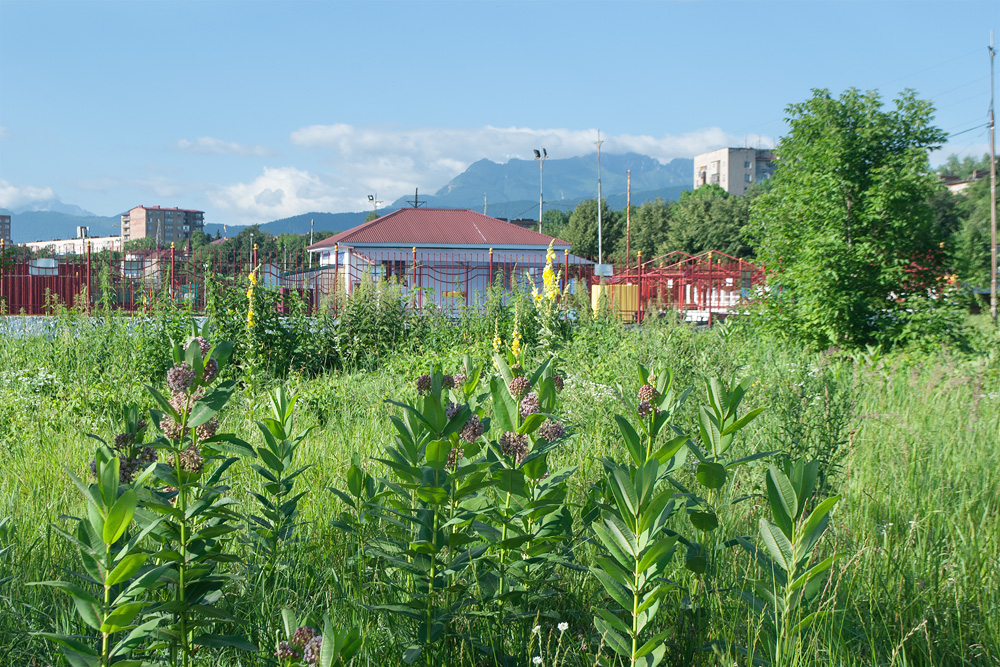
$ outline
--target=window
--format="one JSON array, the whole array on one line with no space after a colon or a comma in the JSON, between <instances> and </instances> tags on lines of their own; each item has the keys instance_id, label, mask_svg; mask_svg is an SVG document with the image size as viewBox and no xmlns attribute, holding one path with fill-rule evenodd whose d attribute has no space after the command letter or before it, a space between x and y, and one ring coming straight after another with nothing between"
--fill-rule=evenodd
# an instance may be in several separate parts
<instances>
[{"instance_id":1,"label":"window","mask_svg":"<svg viewBox=\"0 0 1000 667\"><path fill-rule=\"evenodd\" d=\"M752 182L752 178L750 174L746 174L748 175L745 175L745 181L749 183Z\"/></svg>"},{"instance_id":2,"label":"window","mask_svg":"<svg viewBox=\"0 0 1000 667\"><path fill-rule=\"evenodd\" d=\"M745 169L751 169L751 163L750 161L746 161L745 164Z\"/></svg>"}]
</instances>

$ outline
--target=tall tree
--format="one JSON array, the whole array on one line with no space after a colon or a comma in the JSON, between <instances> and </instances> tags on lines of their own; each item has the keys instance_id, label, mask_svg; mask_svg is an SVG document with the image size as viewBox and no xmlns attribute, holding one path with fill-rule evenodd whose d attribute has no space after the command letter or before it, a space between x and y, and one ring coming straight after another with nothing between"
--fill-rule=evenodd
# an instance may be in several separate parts
<instances>
[{"instance_id":1,"label":"tall tree","mask_svg":"<svg viewBox=\"0 0 1000 667\"><path fill-rule=\"evenodd\" d=\"M596 199L589 199L580 202L572 213L561 237L572 244L571 252L579 256L598 259L598 211ZM619 213L610 209L605 199L601 201L601 218L602 244L605 262L609 262L623 232Z\"/></svg>"},{"instance_id":2,"label":"tall tree","mask_svg":"<svg viewBox=\"0 0 1000 667\"><path fill-rule=\"evenodd\" d=\"M692 254L715 250L737 257L750 256L750 250L742 236L743 230L749 221L750 203L756 190L752 190L742 197L732 196L717 185L709 185L682 193L678 202L672 209L666 239L660 247L660 253L679 250Z\"/></svg>"},{"instance_id":3,"label":"tall tree","mask_svg":"<svg viewBox=\"0 0 1000 667\"><path fill-rule=\"evenodd\" d=\"M918 99L912 91L905 91L888 110L877 93L849 89L835 99L827 90L815 90L810 100L787 107L789 130L776 148L779 164L769 188L753 201L748 237L769 274L765 312L768 321L818 347L863 345L876 339L879 327L894 320L893 311L905 308L897 302L912 281L914 262L927 263L932 242L933 213L928 202L937 185L929 170L928 153L946 140L946 134L932 124L933 110L929 102Z\"/></svg>"},{"instance_id":4,"label":"tall tree","mask_svg":"<svg viewBox=\"0 0 1000 667\"><path fill-rule=\"evenodd\" d=\"M632 206L630 238L628 244L631 264L637 259L637 253L641 252L644 261L651 259L656 255L659 247L667 240L672 204L658 197L656 200L643 202L639 207ZM623 234L619 240L616 255L623 258L626 250L626 240Z\"/></svg>"}]
</instances>

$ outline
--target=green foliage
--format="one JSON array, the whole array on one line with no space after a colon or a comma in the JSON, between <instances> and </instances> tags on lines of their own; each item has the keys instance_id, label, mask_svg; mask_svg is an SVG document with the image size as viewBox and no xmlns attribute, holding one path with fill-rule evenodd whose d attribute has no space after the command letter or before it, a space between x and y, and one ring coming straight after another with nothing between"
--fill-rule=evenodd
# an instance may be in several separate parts
<instances>
[{"instance_id":1,"label":"green foliage","mask_svg":"<svg viewBox=\"0 0 1000 667\"><path fill-rule=\"evenodd\" d=\"M674 554L677 537L665 534L667 520L675 508L668 488L656 488L661 476L658 460L653 458L640 466L609 466L607 482L615 501L601 510L601 522L591 525L603 548L603 553L595 557L591 572L600 582L610 597L623 607L625 621L610 610L598 607L595 623L603 641L631 667L638 665L653 667L662 661L666 651L665 641L670 631L649 634L648 627L659 609L661 600L670 585L664 578ZM600 665L614 664L603 656L599 656Z\"/></svg>"},{"instance_id":2,"label":"green foliage","mask_svg":"<svg viewBox=\"0 0 1000 667\"><path fill-rule=\"evenodd\" d=\"M598 211L596 199L589 199L580 202L570 216L561 237L571 243L571 252L579 256L598 259ZM622 214L609 208L606 200L601 201L601 244L606 262L610 260L624 233L624 220Z\"/></svg>"},{"instance_id":3,"label":"green foliage","mask_svg":"<svg viewBox=\"0 0 1000 667\"><path fill-rule=\"evenodd\" d=\"M913 262L940 261L933 253L933 213L927 201L937 185L928 172L928 151L943 142L946 136L932 124L932 107L909 91L902 94L890 110L885 110L879 95L850 89L834 99L827 90L817 90L809 100L788 107L790 129L775 149L783 166L777 170L770 186L753 201L748 236L759 260L770 272L763 320L777 329L819 348L834 346L858 347L873 341L886 314L900 309L890 297L922 288L922 281L907 274Z\"/></svg>"},{"instance_id":4,"label":"green foliage","mask_svg":"<svg viewBox=\"0 0 1000 667\"><path fill-rule=\"evenodd\" d=\"M248 537L254 553L263 563L261 574L268 577L279 564L280 551L284 543L290 540L297 526L299 501L306 492L293 493L296 479L311 466L294 467L295 452L309 433L308 429L300 433L295 433L294 412L298 396L279 386L268 393L272 416L263 419L257 423L264 443L255 448L257 457L261 463L250 463L251 467L261 479L261 492L251 492L259 505L259 513L248 516L252 526L248 531Z\"/></svg>"},{"instance_id":5,"label":"green foliage","mask_svg":"<svg viewBox=\"0 0 1000 667\"><path fill-rule=\"evenodd\" d=\"M775 665L792 664L796 644L800 635L833 610L815 608L807 611L823 589L835 560L834 555L813 564L813 552L829 524L829 514L840 499L838 495L819 502L807 516L805 510L814 489L818 473L818 462L806 463L800 460L784 470L771 465L766 480L767 497L773 521L763 518L759 519L759 537L766 550L760 549L741 536L732 541L746 550L757 563L763 575L762 579L755 581L752 588L740 592L740 597L760 618L771 639L765 646L768 663Z\"/></svg>"},{"instance_id":6,"label":"green foliage","mask_svg":"<svg viewBox=\"0 0 1000 667\"><path fill-rule=\"evenodd\" d=\"M137 491L119 484L120 461L104 446L96 451L95 464L96 483L88 485L67 469L67 474L84 497L88 510L86 519L78 519L75 533L54 528L62 537L78 549L84 573L71 573L77 582L47 581L36 584L52 587L70 596L78 616L97 637L97 647L87 638L66 634L48 632L36 633L58 643L67 661L75 667L139 666L143 661L130 659L133 653L156 628L160 620L151 611L152 591L162 584L168 565L148 566L150 555L141 548L142 540L159 525L159 519L145 520L135 515L139 499ZM144 478L152 472L151 467L143 473ZM142 528L135 526L138 518Z\"/></svg>"},{"instance_id":7,"label":"green foliage","mask_svg":"<svg viewBox=\"0 0 1000 667\"><path fill-rule=\"evenodd\" d=\"M669 225L665 238L657 245L657 255L679 250L693 255L712 250L720 251L736 257L748 257L752 254L742 237L743 229L749 223L751 203L759 190L751 189L744 197L731 196L717 185L708 185L683 193L677 203L671 207Z\"/></svg>"}]
</instances>

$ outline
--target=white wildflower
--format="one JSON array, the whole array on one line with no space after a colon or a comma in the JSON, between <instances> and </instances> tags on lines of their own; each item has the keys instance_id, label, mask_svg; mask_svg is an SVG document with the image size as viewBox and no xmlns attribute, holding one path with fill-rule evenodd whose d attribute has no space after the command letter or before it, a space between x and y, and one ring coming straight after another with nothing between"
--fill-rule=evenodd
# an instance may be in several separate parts
<instances>
[{"instance_id":1,"label":"white wildflower","mask_svg":"<svg viewBox=\"0 0 1000 667\"><path fill-rule=\"evenodd\" d=\"M532 630L532 634L536 635L540 633L541 627L540 629L540 625L536 625Z\"/></svg>"},{"instance_id":2,"label":"white wildflower","mask_svg":"<svg viewBox=\"0 0 1000 667\"><path fill-rule=\"evenodd\" d=\"M535 656L532 660L533 664L536 665L542 665L543 661L541 657L539 656Z\"/></svg>"},{"instance_id":3,"label":"white wildflower","mask_svg":"<svg viewBox=\"0 0 1000 667\"><path fill-rule=\"evenodd\" d=\"M568 622L562 622L557 625L557 627L560 632L564 632L568 630L569 626Z\"/></svg>"}]
</instances>

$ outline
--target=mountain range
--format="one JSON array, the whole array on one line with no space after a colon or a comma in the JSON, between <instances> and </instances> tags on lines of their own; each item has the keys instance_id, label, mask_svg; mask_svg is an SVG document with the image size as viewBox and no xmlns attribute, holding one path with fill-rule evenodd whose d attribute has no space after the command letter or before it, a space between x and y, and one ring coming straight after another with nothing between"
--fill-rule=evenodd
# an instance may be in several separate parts
<instances>
[{"instance_id":1,"label":"mountain range","mask_svg":"<svg viewBox=\"0 0 1000 667\"><path fill-rule=\"evenodd\" d=\"M421 206L441 208L467 208L505 219L537 218L539 176L538 161L513 159L503 164L484 159L476 162L433 194L418 194ZM644 155L627 153L622 155L602 154L600 171L602 195L613 209L622 209L626 206L627 174L631 171L632 202L635 206L658 197L673 201L692 185L693 159L677 158L666 164ZM77 206L53 199L29 202L12 210L0 209L0 213L12 215L12 235L14 243L75 237L77 226L89 226L91 236L114 235L119 231L119 216L98 216ZM544 208L571 211L582 200L596 198L598 174L597 153L587 156L545 160L542 168ZM369 211L339 213L312 212L260 224L262 230L275 235L286 233L309 234L311 221L314 230L342 231L361 224ZM406 195L378 211L383 214L412 205L413 195ZM209 222L205 226L206 235L231 234L238 226L230 224L224 233L223 225Z\"/></svg>"}]
</instances>

